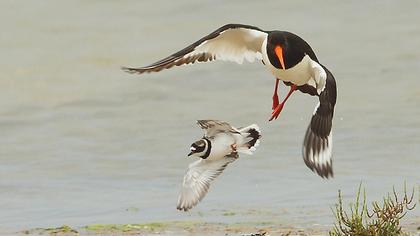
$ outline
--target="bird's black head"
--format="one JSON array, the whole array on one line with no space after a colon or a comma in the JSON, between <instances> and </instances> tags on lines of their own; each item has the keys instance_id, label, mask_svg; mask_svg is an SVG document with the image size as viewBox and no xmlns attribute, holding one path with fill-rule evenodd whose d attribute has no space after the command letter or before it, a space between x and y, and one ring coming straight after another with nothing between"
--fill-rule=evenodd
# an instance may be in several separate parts
<instances>
[{"instance_id":1,"label":"bird's black head","mask_svg":"<svg viewBox=\"0 0 420 236\"><path fill-rule=\"evenodd\" d=\"M193 143L190 147L190 154L189 152L188 156L196 156L200 157L204 159L208 157L210 153L211 145L210 141L208 139L204 138Z\"/></svg>"},{"instance_id":2,"label":"bird's black head","mask_svg":"<svg viewBox=\"0 0 420 236\"><path fill-rule=\"evenodd\" d=\"M296 35L292 33L283 31L273 31L268 34L267 45L267 51L268 57L270 61L273 66L279 69L288 69L293 67L301 61L306 54L305 51L308 46L309 47L305 41ZM302 47L305 43L306 47Z\"/></svg>"}]
</instances>

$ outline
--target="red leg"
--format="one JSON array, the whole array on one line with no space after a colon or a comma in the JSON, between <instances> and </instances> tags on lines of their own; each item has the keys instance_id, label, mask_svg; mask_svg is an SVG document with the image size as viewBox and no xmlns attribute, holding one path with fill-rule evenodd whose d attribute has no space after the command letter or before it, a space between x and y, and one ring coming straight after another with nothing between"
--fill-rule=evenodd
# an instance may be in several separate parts
<instances>
[{"instance_id":1,"label":"red leg","mask_svg":"<svg viewBox=\"0 0 420 236\"><path fill-rule=\"evenodd\" d=\"M272 110L274 110L279 104L278 91L277 93L278 89L279 79L276 79L275 88L274 93L272 98L273 100L272 106Z\"/></svg>"},{"instance_id":2,"label":"red leg","mask_svg":"<svg viewBox=\"0 0 420 236\"><path fill-rule=\"evenodd\" d=\"M295 85L291 85L290 89L287 95L283 101L281 102L283 103L278 104L276 108L273 110L271 118L268 120L270 121L274 119L277 119L281 111L282 110L285 103L293 92L297 89L297 86Z\"/></svg>"}]
</instances>

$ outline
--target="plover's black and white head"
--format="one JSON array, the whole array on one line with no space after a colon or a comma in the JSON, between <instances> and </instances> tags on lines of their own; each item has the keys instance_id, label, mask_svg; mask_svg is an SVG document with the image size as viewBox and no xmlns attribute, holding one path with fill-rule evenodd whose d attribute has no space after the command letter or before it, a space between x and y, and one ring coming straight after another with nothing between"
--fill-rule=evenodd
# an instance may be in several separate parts
<instances>
[{"instance_id":1,"label":"plover's black and white head","mask_svg":"<svg viewBox=\"0 0 420 236\"><path fill-rule=\"evenodd\" d=\"M206 138L203 138L193 143L190 148L190 154L189 152L188 156L194 156L199 157L205 159L209 156L211 149L211 144L210 140Z\"/></svg>"}]
</instances>

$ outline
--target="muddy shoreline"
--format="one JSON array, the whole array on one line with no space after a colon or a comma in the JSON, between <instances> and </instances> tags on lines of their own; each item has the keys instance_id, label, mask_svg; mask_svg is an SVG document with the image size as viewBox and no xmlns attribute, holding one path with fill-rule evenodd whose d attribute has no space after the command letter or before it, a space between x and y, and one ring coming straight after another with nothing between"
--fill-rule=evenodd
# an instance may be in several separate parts
<instances>
[{"instance_id":1,"label":"muddy shoreline","mask_svg":"<svg viewBox=\"0 0 420 236\"><path fill-rule=\"evenodd\" d=\"M145 223L123 224L97 224L78 227L74 227L65 225L54 228L38 228L26 230L14 233L16 235L49 235L64 236L87 235L121 235L125 236L136 235L165 235L169 236L174 235L185 236L200 235L204 236L217 235L265 236L272 235L327 235L333 225L309 225L305 227L296 227L273 222L241 222L232 224L220 223L211 223L196 221L170 221L168 222L155 222ZM412 219L403 225L403 230L411 235L420 235L420 219Z\"/></svg>"}]
</instances>

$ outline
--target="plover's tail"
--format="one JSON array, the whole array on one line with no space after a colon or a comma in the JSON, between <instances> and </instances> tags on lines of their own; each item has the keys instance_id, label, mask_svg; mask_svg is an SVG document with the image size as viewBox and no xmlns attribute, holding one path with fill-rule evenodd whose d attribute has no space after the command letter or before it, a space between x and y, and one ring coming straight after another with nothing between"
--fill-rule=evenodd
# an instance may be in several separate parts
<instances>
[{"instance_id":1,"label":"plover's tail","mask_svg":"<svg viewBox=\"0 0 420 236\"><path fill-rule=\"evenodd\" d=\"M252 125L239 129L240 134L241 132L242 139L243 137L242 142L238 143L237 151L242 153L249 154L253 154L253 153L256 149L256 148L259 144L261 136L261 133L259 128L257 124L252 124Z\"/></svg>"}]
</instances>

